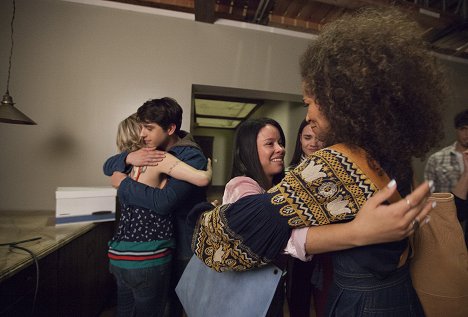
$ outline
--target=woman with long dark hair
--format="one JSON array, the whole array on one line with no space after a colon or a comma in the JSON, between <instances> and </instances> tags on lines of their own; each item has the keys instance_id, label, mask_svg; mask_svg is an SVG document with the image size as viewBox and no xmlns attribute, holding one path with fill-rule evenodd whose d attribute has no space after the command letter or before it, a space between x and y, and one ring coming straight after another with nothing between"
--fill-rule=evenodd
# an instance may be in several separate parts
<instances>
[{"instance_id":1,"label":"woman with long dark hair","mask_svg":"<svg viewBox=\"0 0 468 317\"><path fill-rule=\"evenodd\" d=\"M285 266L286 261L281 265L275 261L281 268L273 264L268 265L247 275L243 272L228 272L221 274L210 269L193 256L182 277L177 289L187 314L194 317L216 316L221 315L229 317L245 316L260 317L283 317L284 289L284 276L280 277L272 271L280 272ZM226 184L222 204L233 203L243 197L264 193L280 181L284 175L285 136L281 127L277 121L269 118L257 118L246 120L238 126L235 136L233 162L230 181ZM194 286L197 291L203 290L199 296L195 296ZM254 297L248 295L254 293Z\"/></svg>"},{"instance_id":2,"label":"woman with long dark hair","mask_svg":"<svg viewBox=\"0 0 468 317\"><path fill-rule=\"evenodd\" d=\"M322 149L324 146L324 142L320 141L313 131L311 125L305 120L303 120L300 125L297 134L294 152L293 151L293 156L290 162L288 169L292 169L307 159L307 157L311 155L318 150Z\"/></svg>"}]
</instances>

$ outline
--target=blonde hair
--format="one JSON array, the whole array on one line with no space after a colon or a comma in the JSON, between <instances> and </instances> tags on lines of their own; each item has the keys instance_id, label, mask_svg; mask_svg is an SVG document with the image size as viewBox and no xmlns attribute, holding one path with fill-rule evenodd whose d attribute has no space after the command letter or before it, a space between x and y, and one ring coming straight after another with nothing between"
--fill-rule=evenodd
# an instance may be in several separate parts
<instances>
[{"instance_id":1,"label":"blonde hair","mask_svg":"<svg viewBox=\"0 0 468 317\"><path fill-rule=\"evenodd\" d=\"M120 152L126 151L131 152L137 150L141 148L141 143L140 132L141 128L139 122L138 123L136 112L119 123L118 128L116 142L118 148Z\"/></svg>"}]
</instances>

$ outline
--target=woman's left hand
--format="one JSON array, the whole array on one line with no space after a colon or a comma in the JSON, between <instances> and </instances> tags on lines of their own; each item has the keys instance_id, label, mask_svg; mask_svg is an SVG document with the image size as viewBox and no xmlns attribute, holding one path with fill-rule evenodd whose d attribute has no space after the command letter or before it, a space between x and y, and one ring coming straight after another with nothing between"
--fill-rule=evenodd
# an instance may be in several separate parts
<instances>
[{"instance_id":1,"label":"woman's left hand","mask_svg":"<svg viewBox=\"0 0 468 317\"><path fill-rule=\"evenodd\" d=\"M360 240L358 244L363 245L389 242L401 240L412 234L418 226L422 226L429 221L428 215L433 206L427 199L430 194L431 188L429 182L425 182L419 186L409 195L397 202L388 205L384 204L392 195L396 189L396 183L391 183L377 193L366 202L361 210L357 213L356 217L352 222L361 233L359 234Z\"/></svg>"}]
</instances>

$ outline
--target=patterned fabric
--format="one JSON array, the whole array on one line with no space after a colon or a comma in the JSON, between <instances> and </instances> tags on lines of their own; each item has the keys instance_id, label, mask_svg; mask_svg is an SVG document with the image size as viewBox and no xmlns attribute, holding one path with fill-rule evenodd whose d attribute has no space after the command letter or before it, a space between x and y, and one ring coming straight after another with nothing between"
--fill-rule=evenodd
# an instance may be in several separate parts
<instances>
[{"instance_id":1,"label":"patterned fabric","mask_svg":"<svg viewBox=\"0 0 468 317\"><path fill-rule=\"evenodd\" d=\"M173 240L160 240L154 241L137 243L121 241L110 242L109 244L108 257L111 264L117 267L128 269L139 269L159 266L168 263L172 260L172 255L175 244Z\"/></svg>"},{"instance_id":2,"label":"patterned fabric","mask_svg":"<svg viewBox=\"0 0 468 317\"><path fill-rule=\"evenodd\" d=\"M248 196L232 204L222 205L203 213L198 219L192 243L192 247L195 253L207 265L217 271L233 270L241 271L265 265L273 260L287 244L292 228L322 225L351 220L362 206L378 189L364 173L358 165L342 153L332 148L326 148L315 153L291 172L277 185L264 194Z\"/></svg>"},{"instance_id":3,"label":"patterned fabric","mask_svg":"<svg viewBox=\"0 0 468 317\"><path fill-rule=\"evenodd\" d=\"M430 156L426 165L424 176L426 180L434 180L435 192L451 192L458 181L462 172L459 160L457 158L457 152L455 151L456 141L455 143L435 153Z\"/></svg>"},{"instance_id":4,"label":"patterned fabric","mask_svg":"<svg viewBox=\"0 0 468 317\"><path fill-rule=\"evenodd\" d=\"M172 251L175 247L175 242L173 238L173 223L171 215L158 215L154 211L144 208L133 206L122 205L121 212L121 216L117 230L115 234L109 243L109 247L108 256L112 265L123 268L144 268L161 265L169 262L172 258Z\"/></svg>"}]
</instances>

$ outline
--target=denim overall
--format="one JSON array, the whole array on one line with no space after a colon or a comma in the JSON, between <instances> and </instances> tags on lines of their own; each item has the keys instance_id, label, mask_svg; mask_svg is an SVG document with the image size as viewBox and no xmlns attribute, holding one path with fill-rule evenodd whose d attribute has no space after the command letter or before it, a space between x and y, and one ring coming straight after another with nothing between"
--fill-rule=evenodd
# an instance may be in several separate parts
<instances>
[{"instance_id":1,"label":"denim overall","mask_svg":"<svg viewBox=\"0 0 468 317\"><path fill-rule=\"evenodd\" d=\"M424 316L423 310L412 284L408 261L402 267L390 269L378 263L379 256L379 252L392 253L386 251L386 245L391 248L392 244L382 244L352 249L333 253L334 279L330 292L327 305L327 316L346 317L364 316L381 317L389 317ZM380 272L373 271L376 267ZM383 273L386 269L390 270Z\"/></svg>"}]
</instances>

